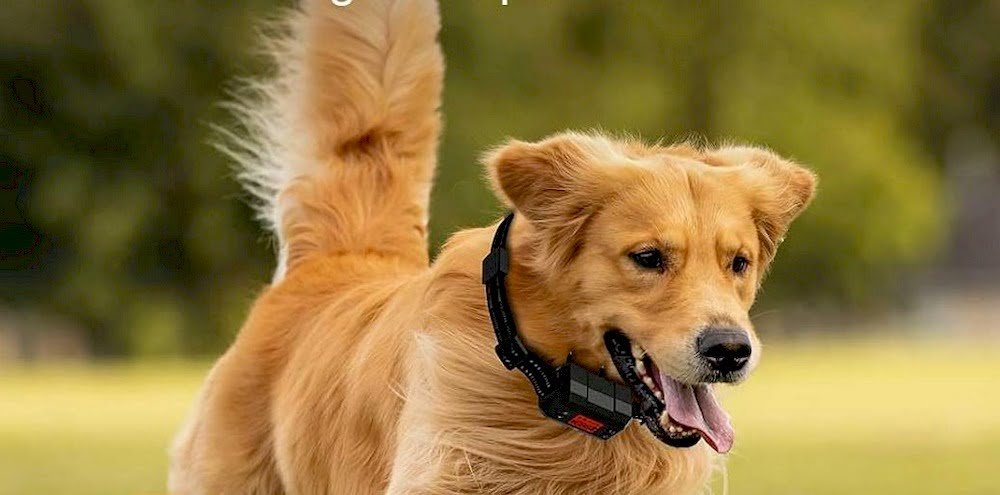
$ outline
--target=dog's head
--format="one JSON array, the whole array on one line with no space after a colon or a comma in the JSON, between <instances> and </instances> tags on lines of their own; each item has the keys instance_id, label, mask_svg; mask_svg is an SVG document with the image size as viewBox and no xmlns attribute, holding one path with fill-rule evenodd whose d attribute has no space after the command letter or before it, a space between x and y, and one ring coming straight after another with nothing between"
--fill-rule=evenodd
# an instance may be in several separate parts
<instances>
[{"instance_id":1,"label":"dog's head","mask_svg":"<svg viewBox=\"0 0 1000 495\"><path fill-rule=\"evenodd\" d=\"M594 368L610 363L602 336L617 329L632 342L639 370L665 404L675 422L663 425L685 434L712 428L711 410L683 410L680 401L704 401L705 382L737 382L745 378L759 360L760 346L748 314L761 282L788 227L813 197L816 179L807 169L761 148L730 146L707 150L685 145L667 147L650 146L593 135L566 133L535 143L512 141L492 152L487 159L490 176L499 194L532 226L531 260L526 260L574 331L563 328L534 331L529 337L535 345L557 352L569 349L577 361ZM703 424L691 424L700 418L676 417L700 413Z\"/></svg>"}]
</instances>

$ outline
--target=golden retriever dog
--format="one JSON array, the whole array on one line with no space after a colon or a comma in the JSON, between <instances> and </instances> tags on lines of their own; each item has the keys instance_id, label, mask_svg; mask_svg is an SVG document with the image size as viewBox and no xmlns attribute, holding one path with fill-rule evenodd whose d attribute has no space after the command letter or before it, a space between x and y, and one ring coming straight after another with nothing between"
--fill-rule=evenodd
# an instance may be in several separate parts
<instances>
[{"instance_id":1,"label":"golden retriever dog","mask_svg":"<svg viewBox=\"0 0 1000 495\"><path fill-rule=\"evenodd\" d=\"M486 154L485 165L494 190L515 215L508 238L507 298L525 347L555 366L571 361L612 381L622 380L603 339L613 330L629 339L645 387L660 400L664 413L656 421L634 422L607 441L543 416L526 375L506 369L493 351L497 343L484 294L482 267L498 225L454 233L432 264L428 254L428 206L439 138L443 59L436 39L440 24L435 0L357 0L342 8L326 0L305 0L290 16L287 33L274 43L279 70L243 112L249 128L237 146L248 189L260 199L260 211L279 239L279 267L271 285L258 298L237 338L209 373L190 417L172 445L169 487L174 494L684 494L702 492L734 439L731 425L712 393L715 382L741 382L759 361L760 347L747 312L790 223L812 199L816 180L810 171L761 147L654 145L592 133L565 132L534 143L511 140Z\"/></svg>"}]
</instances>

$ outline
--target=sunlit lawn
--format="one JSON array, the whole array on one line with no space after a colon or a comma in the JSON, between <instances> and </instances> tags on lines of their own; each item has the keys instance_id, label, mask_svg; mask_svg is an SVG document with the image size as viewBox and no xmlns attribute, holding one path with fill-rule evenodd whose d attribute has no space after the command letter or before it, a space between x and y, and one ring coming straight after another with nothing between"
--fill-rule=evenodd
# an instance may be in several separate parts
<instances>
[{"instance_id":1,"label":"sunlit lawn","mask_svg":"<svg viewBox=\"0 0 1000 495\"><path fill-rule=\"evenodd\" d=\"M997 342L956 344L899 340L848 344L811 343L767 347L759 372L744 386L730 391L726 402L736 425L738 442L730 461L729 483L732 494L1000 494L1000 346Z\"/></svg>"},{"instance_id":2,"label":"sunlit lawn","mask_svg":"<svg viewBox=\"0 0 1000 495\"><path fill-rule=\"evenodd\" d=\"M762 366L747 385L727 392L725 401L735 419L738 435L729 470L730 494L1000 494L1000 345L885 342L783 344L768 346ZM148 494L164 492L166 444L184 413L208 363L0 368L0 494Z\"/></svg>"}]
</instances>

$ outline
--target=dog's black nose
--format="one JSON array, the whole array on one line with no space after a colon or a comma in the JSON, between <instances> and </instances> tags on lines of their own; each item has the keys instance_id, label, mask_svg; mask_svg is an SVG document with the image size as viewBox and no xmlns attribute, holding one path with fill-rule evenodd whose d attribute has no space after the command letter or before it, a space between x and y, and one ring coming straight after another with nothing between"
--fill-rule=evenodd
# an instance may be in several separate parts
<instances>
[{"instance_id":1,"label":"dog's black nose","mask_svg":"<svg viewBox=\"0 0 1000 495\"><path fill-rule=\"evenodd\" d=\"M741 370L747 363L751 355L751 346L749 338L746 332L740 329L722 328L709 328L702 332L697 341L697 350L699 354L708 364L712 370L722 373L732 373Z\"/></svg>"}]
</instances>

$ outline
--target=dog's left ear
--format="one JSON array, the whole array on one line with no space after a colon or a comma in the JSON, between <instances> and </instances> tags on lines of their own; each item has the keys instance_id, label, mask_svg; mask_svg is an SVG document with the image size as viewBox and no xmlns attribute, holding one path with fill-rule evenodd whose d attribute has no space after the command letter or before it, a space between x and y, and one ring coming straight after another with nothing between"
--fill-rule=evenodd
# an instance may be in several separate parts
<instances>
[{"instance_id":1,"label":"dog's left ear","mask_svg":"<svg viewBox=\"0 0 1000 495\"><path fill-rule=\"evenodd\" d=\"M705 161L713 165L733 167L748 193L753 209L753 217L759 233L762 267L770 264L792 221L800 215L813 199L818 179L814 173L793 161L785 159L766 149L746 146L722 147L706 154ZM765 270L760 270L762 277Z\"/></svg>"},{"instance_id":2,"label":"dog's left ear","mask_svg":"<svg viewBox=\"0 0 1000 495\"><path fill-rule=\"evenodd\" d=\"M490 179L499 197L545 234L546 251L554 263L566 262L578 246L579 235L589 216L601 205L603 200L630 180L639 176L639 172L626 152L616 143L601 136L574 133L570 132L556 135L536 143L512 140L488 153L484 159Z\"/></svg>"}]
</instances>

